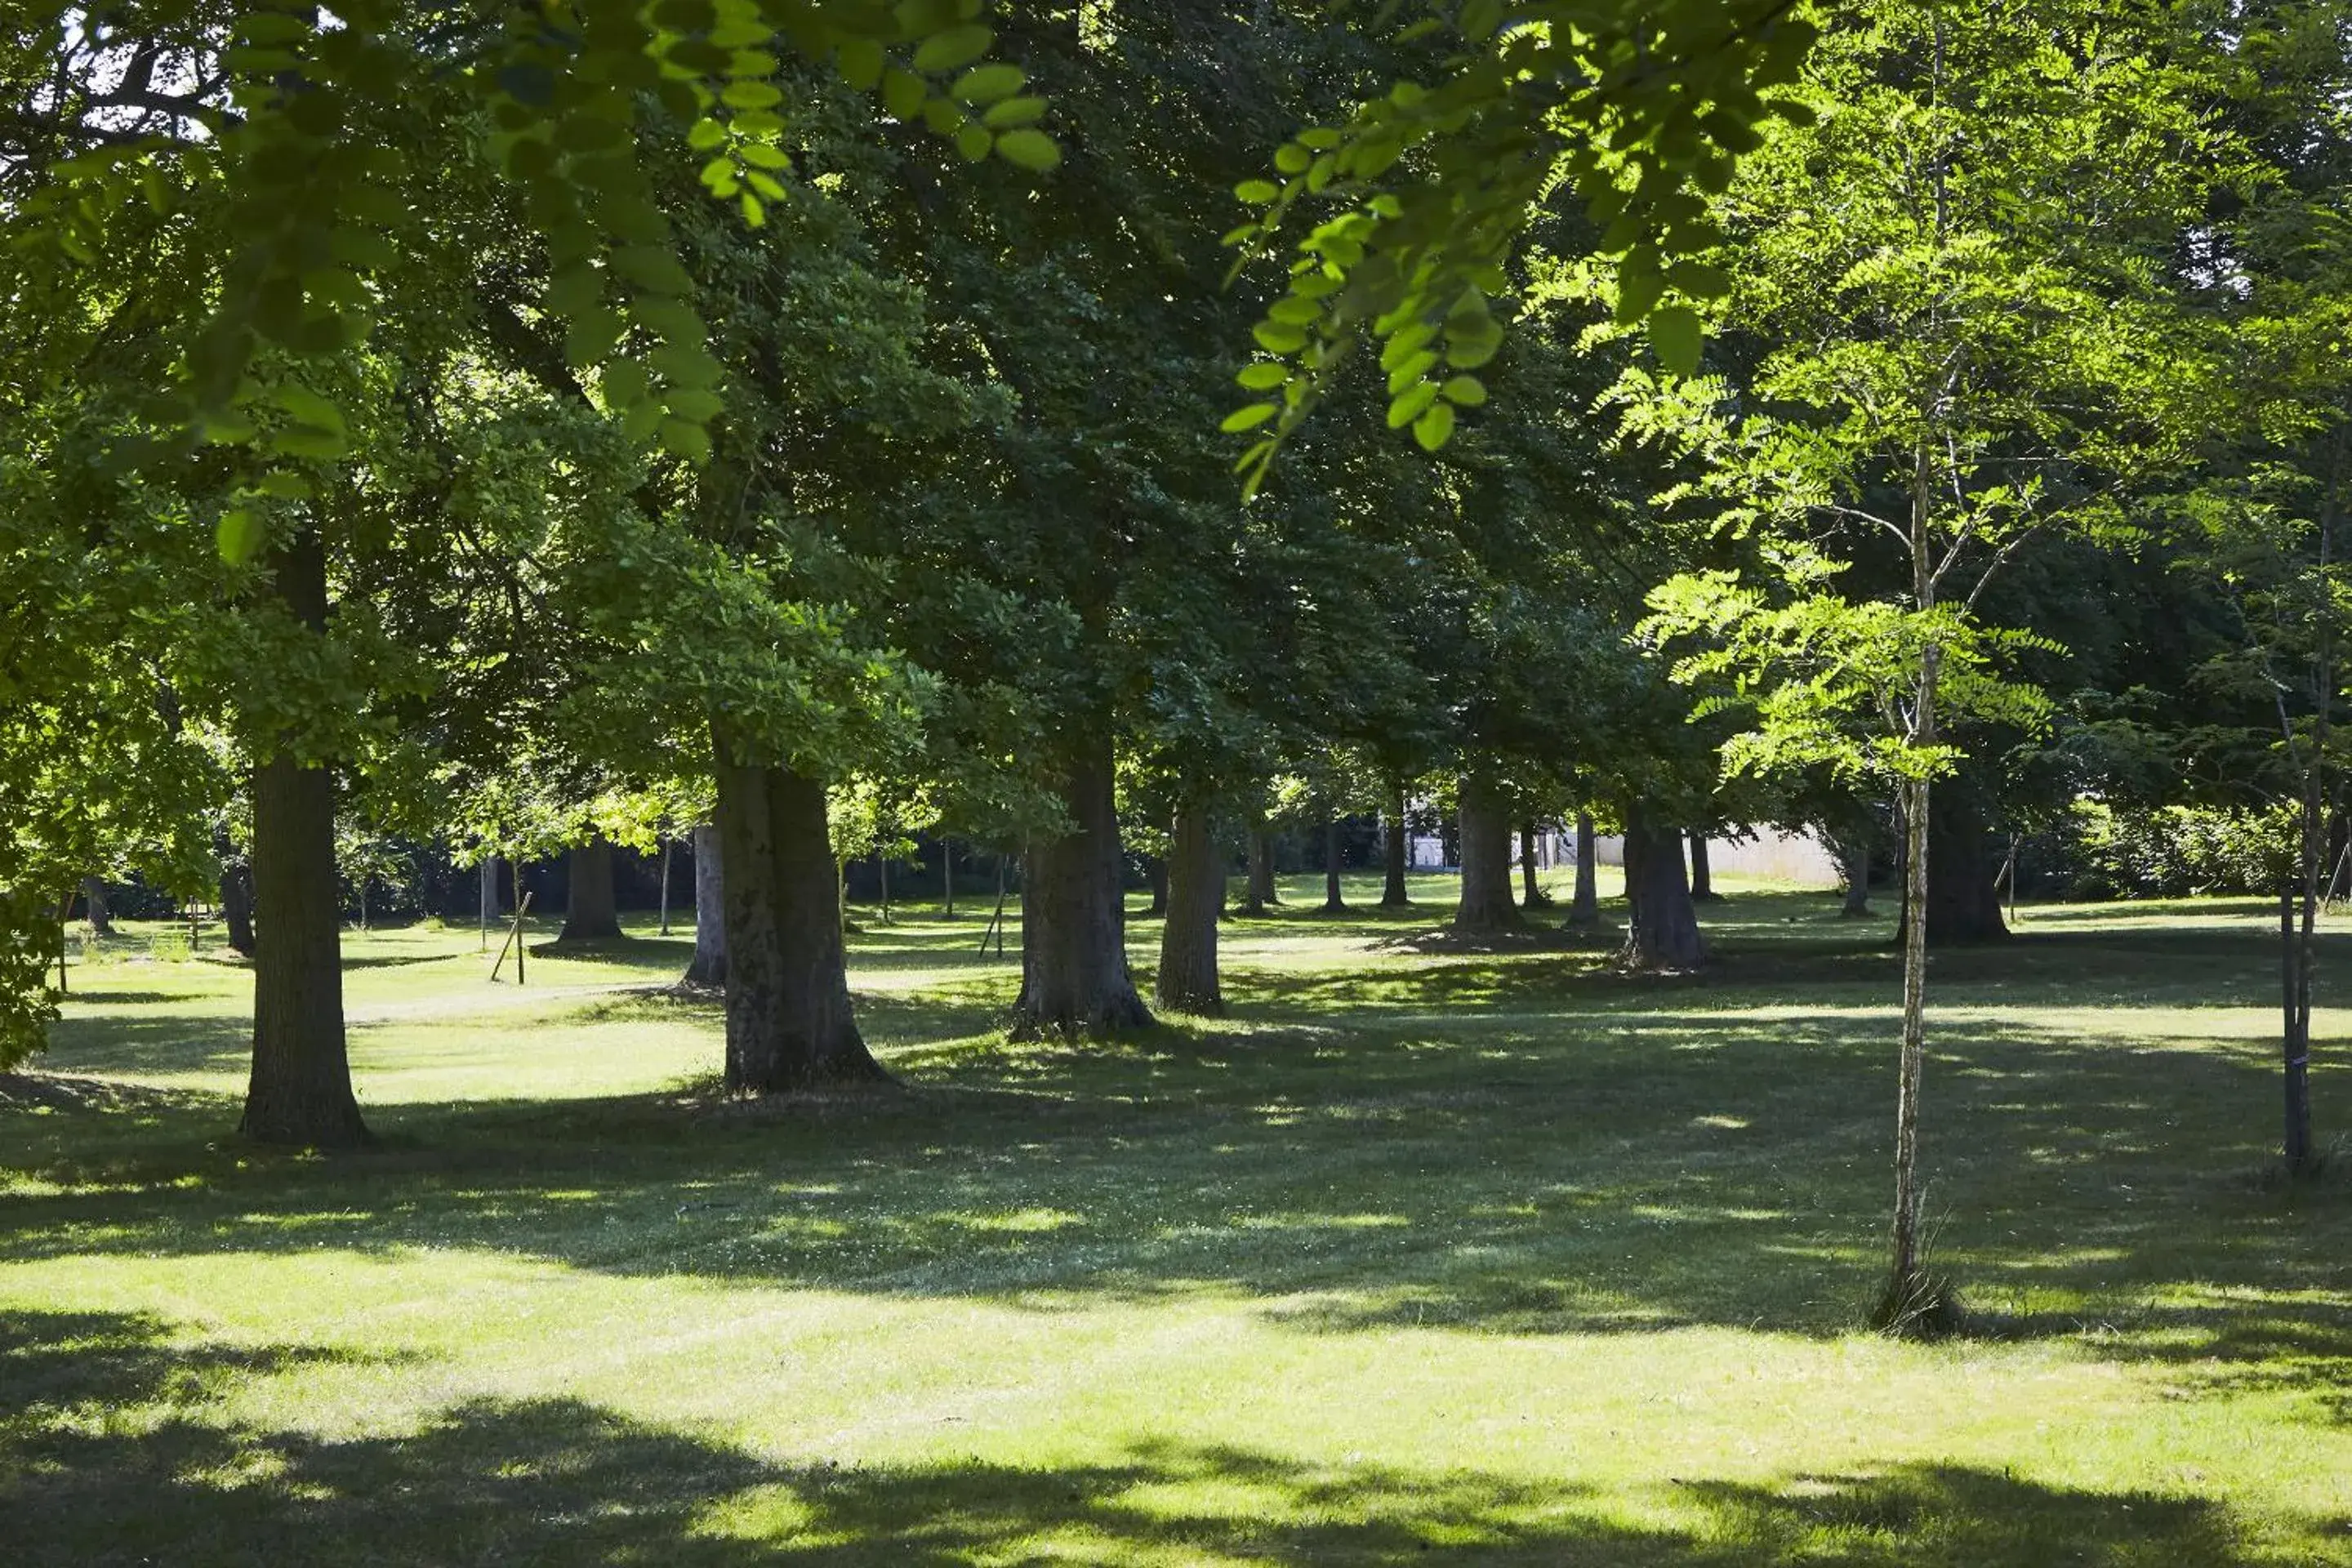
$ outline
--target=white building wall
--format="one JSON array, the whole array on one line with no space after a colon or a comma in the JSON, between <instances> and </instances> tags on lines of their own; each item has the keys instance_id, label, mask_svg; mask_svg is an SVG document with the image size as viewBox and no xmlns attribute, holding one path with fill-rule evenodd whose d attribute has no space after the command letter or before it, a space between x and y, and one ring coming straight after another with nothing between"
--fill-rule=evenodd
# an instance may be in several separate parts
<instances>
[{"instance_id":1,"label":"white building wall","mask_svg":"<svg viewBox=\"0 0 2352 1568\"><path fill-rule=\"evenodd\" d=\"M1714 837L1708 840L1710 871L1774 879L1806 888L1832 889L1842 886L1842 877L1828 847L1813 833L1790 834L1769 828L1758 830L1758 837L1739 841ZM1596 837L1596 859L1599 864L1614 867L1622 865L1622 837L1612 836Z\"/></svg>"}]
</instances>

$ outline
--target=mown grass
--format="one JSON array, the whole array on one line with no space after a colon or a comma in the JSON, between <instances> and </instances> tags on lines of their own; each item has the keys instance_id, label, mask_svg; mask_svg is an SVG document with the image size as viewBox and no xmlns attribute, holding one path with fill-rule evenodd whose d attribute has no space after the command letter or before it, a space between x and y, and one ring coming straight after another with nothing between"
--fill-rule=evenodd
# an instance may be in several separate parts
<instances>
[{"instance_id":1,"label":"mown grass","mask_svg":"<svg viewBox=\"0 0 2352 1568\"><path fill-rule=\"evenodd\" d=\"M351 940L353 1060L379 1150L340 1160L256 1151L234 1140L247 977L232 963L146 960L135 936L83 968L51 1056L0 1095L0 1559L13 1563L1079 1563L2095 1564L2352 1564L2352 1180L2265 1181L2277 1121L2266 912L2221 903L2029 910L2020 942L1937 959L1927 1133L1938 1260L1961 1279L1974 1331L1946 1344L1900 1344L1857 1330L1881 1262L1895 973L1884 923L1839 921L1830 899L1745 889L1706 913L1723 963L1699 979L1632 980L1564 938L1472 953L1434 939L1445 888L1426 880L1419 910L1326 919L1304 879L1282 916L1226 928L1228 1018L1178 1021L1121 1044L1009 1046L995 1028L1015 966L976 951L982 921L922 910L854 939L855 983L870 1035L902 1087L772 1107L716 1096L716 1006L667 990L685 937L534 956L528 989L488 985L473 932L411 929ZM2327 1127L2347 1125L2346 1015L2324 1009L2315 1092ZM2330 933L2327 973L2345 973L2352 940ZM1139 969L1158 931L1135 918Z\"/></svg>"}]
</instances>

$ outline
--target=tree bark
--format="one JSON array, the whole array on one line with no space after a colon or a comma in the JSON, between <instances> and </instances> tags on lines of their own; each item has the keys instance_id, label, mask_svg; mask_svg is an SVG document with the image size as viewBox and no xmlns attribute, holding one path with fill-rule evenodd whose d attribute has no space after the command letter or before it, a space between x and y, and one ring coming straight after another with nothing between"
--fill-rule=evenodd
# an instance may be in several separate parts
<instances>
[{"instance_id":1,"label":"tree bark","mask_svg":"<svg viewBox=\"0 0 2352 1568\"><path fill-rule=\"evenodd\" d=\"M1452 929L1457 933L1475 935L1517 931L1523 921L1512 897L1512 827L1508 810L1498 788L1482 775L1468 773L1461 781L1459 801L1462 868L1459 900Z\"/></svg>"},{"instance_id":2,"label":"tree bark","mask_svg":"<svg viewBox=\"0 0 2352 1568\"><path fill-rule=\"evenodd\" d=\"M1187 805L1176 814L1167 863L1168 910L1163 927L1155 994L1160 1005L1181 1013L1216 1015L1223 1012L1218 973L1217 928L1224 900L1224 863L1206 811L1198 805Z\"/></svg>"},{"instance_id":3,"label":"tree bark","mask_svg":"<svg viewBox=\"0 0 2352 1568\"><path fill-rule=\"evenodd\" d=\"M1948 780L1932 794L1932 804L1924 838L1906 826L1906 841L1927 843L1936 870L1927 879L1924 903L1915 902L1912 889L1920 884L1906 869L1902 938L1906 939L1913 910L1926 908L1925 938L1929 949L1985 943L2007 939L2010 933L2003 918L1999 885L2001 860L1971 793L1961 780Z\"/></svg>"},{"instance_id":4,"label":"tree bark","mask_svg":"<svg viewBox=\"0 0 2352 1568\"><path fill-rule=\"evenodd\" d=\"M500 858L495 856L485 856L478 865L479 924L486 940L488 931L500 924L502 910L499 889Z\"/></svg>"},{"instance_id":5,"label":"tree bark","mask_svg":"<svg viewBox=\"0 0 2352 1568\"><path fill-rule=\"evenodd\" d=\"M113 928L104 883L97 877L89 877L82 879L81 889L85 903L87 919L93 931L100 936L113 935Z\"/></svg>"},{"instance_id":6,"label":"tree bark","mask_svg":"<svg viewBox=\"0 0 2352 1568\"><path fill-rule=\"evenodd\" d=\"M1575 879L1569 924L1587 926L1598 924L1597 863L1594 826L1590 814L1580 812L1575 818Z\"/></svg>"},{"instance_id":7,"label":"tree bark","mask_svg":"<svg viewBox=\"0 0 2352 1568\"><path fill-rule=\"evenodd\" d=\"M1342 866L1343 858L1339 819L1335 816L1327 814L1323 829L1326 892L1323 913L1338 914L1349 912L1342 891Z\"/></svg>"},{"instance_id":8,"label":"tree bark","mask_svg":"<svg viewBox=\"0 0 2352 1568\"><path fill-rule=\"evenodd\" d=\"M1404 789L1401 784L1391 790L1384 843L1385 874L1381 906L1389 908L1409 907L1411 903L1407 880L1410 831Z\"/></svg>"},{"instance_id":9,"label":"tree bark","mask_svg":"<svg viewBox=\"0 0 2352 1568\"><path fill-rule=\"evenodd\" d=\"M1623 855L1627 898L1630 905L1628 937L1620 959L1633 968L1654 971L1685 971L1702 967L1707 955L1686 878L1683 834L1674 827L1654 825L1648 812L1637 807L1628 812L1623 839Z\"/></svg>"},{"instance_id":10,"label":"tree bark","mask_svg":"<svg viewBox=\"0 0 2352 1568\"><path fill-rule=\"evenodd\" d=\"M1168 858L1156 856L1145 857L1145 868L1150 900L1145 912L1150 916L1164 917L1169 913L1171 875Z\"/></svg>"},{"instance_id":11,"label":"tree bark","mask_svg":"<svg viewBox=\"0 0 2352 1568\"><path fill-rule=\"evenodd\" d=\"M348 1149L370 1141L352 1086L341 1000L340 962L341 888L336 868L332 777L323 766L303 764L278 736L279 752L260 763L254 773L252 869L260 942L256 952L253 1058L240 1132L262 1143ZM315 634L324 634L328 614L325 552L316 533L308 533L273 554L275 590L289 612Z\"/></svg>"},{"instance_id":12,"label":"tree bark","mask_svg":"<svg viewBox=\"0 0 2352 1568\"><path fill-rule=\"evenodd\" d=\"M1868 900L1870 868L1870 853L1867 840L1857 835L1851 838L1835 841L1835 854L1845 883L1841 918L1866 918L1872 913Z\"/></svg>"},{"instance_id":13,"label":"tree bark","mask_svg":"<svg viewBox=\"0 0 2352 1568\"><path fill-rule=\"evenodd\" d=\"M848 993L836 866L829 838L824 789L822 783L787 768L740 764L721 739L714 747L718 828L723 879L727 1088L733 1093L763 1095L887 1079L862 1041Z\"/></svg>"},{"instance_id":14,"label":"tree bark","mask_svg":"<svg viewBox=\"0 0 2352 1568\"><path fill-rule=\"evenodd\" d=\"M1554 900L1541 888L1538 876L1537 844L1538 828L1531 823L1521 826L1518 831L1518 855L1522 886L1521 905L1529 910L1551 907Z\"/></svg>"},{"instance_id":15,"label":"tree bark","mask_svg":"<svg viewBox=\"0 0 2352 1568\"><path fill-rule=\"evenodd\" d=\"M661 842L661 857L659 871L658 920L657 933L664 937L671 935L670 905L672 843L666 835Z\"/></svg>"},{"instance_id":16,"label":"tree bark","mask_svg":"<svg viewBox=\"0 0 2352 1568\"><path fill-rule=\"evenodd\" d=\"M715 825L700 825L692 829L695 911L695 941L693 955L682 979L688 984L717 986L725 985L727 975L723 862L719 831Z\"/></svg>"},{"instance_id":17,"label":"tree bark","mask_svg":"<svg viewBox=\"0 0 2352 1568\"><path fill-rule=\"evenodd\" d=\"M1879 1314L1886 1326L1896 1326L1922 1301L1924 1282L1919 1256L1918 1128L1924 1063L1924 994L1927 954L1931 921L1907 921L1904 933L1904 980L1895 1151L1896 1185L1889 1289ZM1930 907L1933 803L1929 783L1923 779L1909 783L1906 816L1906 900L1913 908Z\"/></svg>"},{"instance_id":18,"label":"tree bark","mask_svg":"<svg viewBox=\"0 0 2352 1568\"><path fill-rule=\"evenodd\" d=\"M256 951L253 902L252 873L249 865L236 864L224 868L220 880L220 900L229 944L232 950L247 958L253 958Z\"/></svg>"},{"instance_id":19,"label":"tree bark","mask_svg":"<svg viewBox=\"0 0 2352 1568\"><path fill-rule=\"evenodd\" d=\"M1712 888L1710 858L1707 838L1703 831L1692 831L1688 837L1690 872L1690 895L1695 901L1717 901L1720 897Z\"/></svg>"},{"instance_id":20,"label":"tree bark","mask_svg":"<svg viewBox=\"0 0 2352 1568\"><path fill-rule=\"evenodd\" d=\"M1025 858L1023 914L1023 984L1014 1009L1013 1032L1024 1038L1048 1035L1100 1035L1150 1024L1151 1016L1135 989L1125 952L1121 848L1117 826L1113 759L1107 730L1083 742L1072 757L1065 787L1065 805L1075 830L1057 838L1033 840Z\"/></svg>"},{"instance_id":21,"label":"tree bark","mask_svg":"<svg viewBox=\"0 0 2352 1568\"><path fill-rule=\"evenodd\" d=\"M1265 914L1270 908L1279 907L1280 901L1274 877L1271 838L1261 825L1253 825L1247 839L1247 888L1243 912L1253 916Z\"/></svg>"},{"instance_id":22,"label":"tree bark","mask_svg":"<svg viewBox=\"0 0 2352 1568\"><path fill-rule=\"evenodd\" d=\"M622 934L616 913L611 845L599 835L569 850L569 884L565 920L556 940L566 942L617 938Z\"/></svg>"}]
</instances>

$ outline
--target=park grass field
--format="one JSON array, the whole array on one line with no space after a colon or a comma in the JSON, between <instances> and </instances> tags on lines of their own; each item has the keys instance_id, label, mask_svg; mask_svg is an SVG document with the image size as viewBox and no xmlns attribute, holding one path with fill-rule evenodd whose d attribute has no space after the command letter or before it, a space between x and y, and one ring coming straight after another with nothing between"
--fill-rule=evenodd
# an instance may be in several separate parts
<instances>
[{"instance_id":1,"label":"park grass field","mask_svg":"<svg viewBox=\"0 0 2352 1568\"><path fill-rule=\"evenodd\" d=\"M80 965L50 1055L0 1088L0 1562L17 1563L985 1564L1517 1563L1601 1565L2352 1564L2352 1014L2323 1009L2314 1089L2333 1168L2301 1187L2265 1177L2277 1131L2274 967L2265 909L2224 903L2030 909L2016 943L1937 959L1925 1134L1937 1260L1962 1284L1971 1331L1927 1345L1861 1332L1888 1199L1896 972L1885 923L1839 921L1832 899L1743 888L1705 913L1723 963L1699 979L1633 980L1558 938L1492 953L1431 942L1448 889L1423 881L1416 911L1328 919L1303 879L1284 915L1226 927L1228 1019L1177 1022L1118 1045L1008 1045L996 1029L1018 960L978 952L980 921L916 908L853 939L853 976L870 1037L902 1087L772 1107L720 1099L716 1005L667 990L688 942L640 934L588 956L534 956L529 988L488 985L475 932L420 927L349 938L353 1063L379 1150L341 1159L260 1152L234 1139L249 983L242 969L138 933ZM2322 978L2352 974L2352 936L2330 934ZM1129 925L1146 974L1157 922Z\"/></svg>"}]
</instances>

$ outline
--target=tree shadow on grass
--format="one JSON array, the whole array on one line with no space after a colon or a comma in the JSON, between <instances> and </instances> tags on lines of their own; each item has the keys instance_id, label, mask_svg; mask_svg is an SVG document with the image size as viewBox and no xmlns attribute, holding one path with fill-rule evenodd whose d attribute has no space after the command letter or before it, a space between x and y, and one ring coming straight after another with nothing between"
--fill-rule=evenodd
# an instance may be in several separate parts
<instances>
[{"instance_id":1,"label":"tree shadow on grass","mask_svg":"<svg viewBox=\"0 0 2352 1568\"><path fill-rule=\"evenodd\" d=\"M1880 1019L1688 1011L1587 1019L1570 1038L1511 1018L1434 1036L1297 1026L1171 1027L1118 1046L943 1047L898 1091L733 1108L701 1091L585 1100L370 1108L384 1152L322 1163L220 1144L217 1110L161 1106L159 1129L111 1136L105 1113L47 1118L29 1170L63 1190L0 1197L0 1258L393 1249L421 1243L520 1251L611 1274L677 1273L895 1297L969 1297L1049 1310L1080 1300L1143 1300L1209 1288L1259 1300L1265 1314L1308 1332L1418 1327L1520 1334L1635 1332L1700 1324L1831 1335L1852 1331L1880 1264L1889 1040ZM2268 1074L2197 1041L2139 1041L2127 1049L1983 1020L1938 1027L1931 1058L1930 1212L1943 1222L1939 1247L1993 1332L2066 1333L2100 1355L2164 1363L2200 1386L2326 1389L2352 1367L2352 1310L2341 1238L2352 1235L2352 1183L2268 1193L2239 1179L2267 1129Z\"/></svg>"},{"instance_id":2,"label":"tree shadow on grass","mask_svg":"<svg viewBox=\"0 0 2352 1568\"><path fill-rule=\"evenodd\" d=\"M2238 1568L2302 1547L2319 1562L2327 1521L2273 1523L2295 1539L2251 1542L2224 1506L2200 1497L2074 1489L1957 1465L1916 1465L1755 1482L1696 1478L1612 1495L1584 1483L1461 1468L1433 1474L1361 1460L1323 1463L1166 1436L1128 1444L1088 1460L1034 1466L982 1458L883 1466L781 1465L689 1432L655 1427L577 1398L473 1399L445 1407L413 1430L331 1440L228 1418L216 1400L225 1381L291 1373L317 1352L271 1347L194 1362L159 1320L127 1314L31 1312L8 1321L0 1341L0 1515L9 1519L8 1562L29 1568L168 1562L187 1568L254 1563L663 1564L665 1568L732 1568L751 1563L965 1565L977 1562L1159 1563L1249 1560L1366 1564L1577 1563L1591 1568L1727 1568L1831 1561L1849 1568L2025 1568L2063 1562L2107 1568Z\"/></svg>"}]
</instances>

